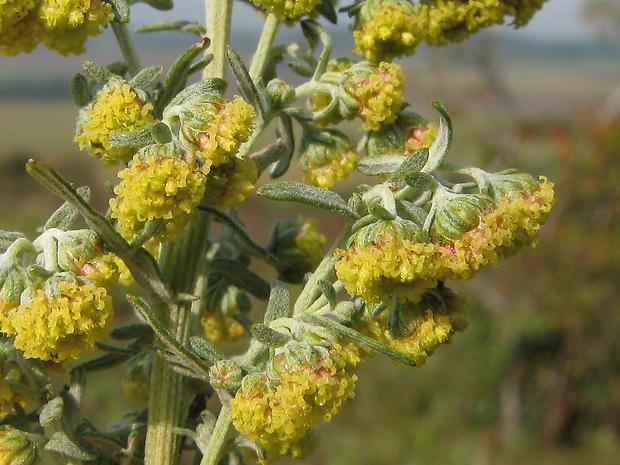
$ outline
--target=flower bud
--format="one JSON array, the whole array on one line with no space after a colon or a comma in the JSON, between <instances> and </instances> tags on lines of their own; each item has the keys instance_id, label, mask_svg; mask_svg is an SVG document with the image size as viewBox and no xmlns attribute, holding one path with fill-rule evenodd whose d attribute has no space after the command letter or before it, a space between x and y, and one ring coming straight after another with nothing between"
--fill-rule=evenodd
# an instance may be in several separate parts
<instances>
[{"instance_id":1,"label":"flower bud","mask_svg":"<svg viewBox=\"0 0 620 465\"><path fill-rule=\"evenodd\" d=\"M35 445L27 436L24 432L7 425L0 425L0 465L34 465L37 461L37 451Z\"/></svg>"},{"instance_id":2,"label":"flower bud","mask_svg":"<svg viewBox=\"0 0 620 465\"><path fill-rule=\"evenodd\" d=\"M3 263L0 255L0 321L14 309L18 307L21 294L29 285L31 281L26 272L18 263L10 267Z\"/></svg>"},{"instance_id":3,"label":"flower bud","mask_svg":"<svg viewBox=\"0 0 620 465\"><path fill-rule=\"evenodd\" d=\"M340 131L333 129L328 129L321 131L307 131L303 137L300 148L299 165L304 175L304 182L308 184L323 188L329 188L333 186L336 180L345 180L359 158L350 148L348 138Z\"/></svg>"},{"instance_id":4,"label":"flower bud","mask_svg":"<svg viewBox=\"0 0 620 465\"><path fill-rule=\"evenodd\" d=\"M181 122L179 134L179 139L183 145L206 163L211 163L215 166L228 162L232 156L237 152L240 145L248 140L253 129L254 108L238 96L234 96L233 101L226 101L219 93L213 93L200 99L187 102L178 113Z\"/></svg>"},{"instance_id":5,"label":"flower bud","mask_svg":"<svg viewBox=\"0 0 620 465\"><path fill-rule=\"evenodd\" d=\"M479 194L458 194L452 193L446 190L438 190L433 198L433 203L436 209L431 228L431 234L435 237L451 238L454 239L460 237L466 232L478 226L483 215L495 207L495 205L489 197Z\"/></svg>"},{"instance_id":6,"label":"flower bud","mask_svg":"<svg viewBox=\"0 0 620 465\"><path fill-rule=\"evenodd\" d=\"M423 117L412 112L407 111L399 112L394 123L388 125L384 125L376 131L369 132L365 148L367 156L371 157L392 154L412 154L417 150L423 148L429 148L436 137L438 128L434 123L426 121Z\"/></svg>"},{"instance_id":7,"label":"flower bud","mask_svg":"<svg viewBox=\"0 0 620 465\"><path fill-rule=\"evenodd\" d=\"M402 0L371 0L364 3L356 16L353 32L355 43L353 51L361 55L367 60L373 62L390 61L403 55L410 55L414 53L416 47L424 37L416 26L416 19L415 8L410 1Z\"/></svg>"},{"instance_id":8,"label":"flower bud","mask_svg":"<svg viewBox=\"0 0 620 465\"><path fill-rule=\"evenodd\" d=\"M230 392L235 392L241 385L243 377L243 373L238 364L230 360L222 360L214 363L209 370L209 381L215 390L222 390Z\"/></svg>"},{"instance_id":9,"label":"flower bud","mask_svg":"<svg viewBox=\"0 0 620 465\"><path fill-rule=\"evenodd\" d=\"M128 83L118 76L113 76L96 95L90 103L80 111L77 122L76 135L74 139L79 145L80 149L86 149L88 153L98 157L108 166L113 166L121 162L127 163L136 152L137 147L128 146L116 147L110 142L109 137L113 131L132 131L155 121L151 113L154 107L151 103L147 103L147 96L143 91L131 87Z\"/></svg>"},{"instance_id":10,"label":"flower bud","mask_svg":"<svg viewBox=\"0 0 620 465\"><path fill-rule=\"evenodd\" d=\"M0 330L9 336L15 336L14 347L24 351L25 358L35 358L59 362L69 357L78 358L82 353L93 351L96 342L105 336L111 324L113 315L112 300L104 288L98 287L86 278L77 276L71 273L66 272L55 274L44 282L34 285L22 294L20 304L17 309L12 311L0 323Z\"/></svg>"},{"instance_id":11,"label":"flower bud","mask_svg":"<svg viewBox=\"0 0 620 465\"><path fill-rule=\"evenodd\" d=\"M174 240L194 218L197 212L196 207L204 195L209 164L201 167L193 160L187 158L184 153L173 143L148 146L135 156L131 165L117 174L123 181L113 189L117 197L109 200L113 218L117 219L119 232L128 239L139 233L149 220L162 220L154 237L161 242Z\"/></svg>"},{"instance_id":12,"label":"flower bud","mask_svg":"<svg viewBox=\"0 0 620 465\"><path fill-rule=\"evenodd\" d=\"M301 283L306 273L313 271L323 258L323 249L326 237L318 232L317 221L300 219L296 221L290 220L279 221L275 224L266 247L278 260L276 267L283 281L293 283Z\"/></svg>"},{"instance_id":13,"label":"flower bud","mask_svg":"<svg viewBox=\"0 0 620 465\"><path fill-rule=\"evenodd\" d=\"M274 110L286 108L291 101L295 98L295 88L278 78L270 80L266 87L268 104L270 108Z\"/></svg>"}]
</instances>

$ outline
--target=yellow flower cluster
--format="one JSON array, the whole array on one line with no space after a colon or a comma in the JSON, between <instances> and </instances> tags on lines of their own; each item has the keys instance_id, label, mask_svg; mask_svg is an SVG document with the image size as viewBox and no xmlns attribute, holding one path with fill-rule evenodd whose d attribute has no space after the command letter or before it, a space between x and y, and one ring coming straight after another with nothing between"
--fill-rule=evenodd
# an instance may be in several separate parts
<instances>
[{"instance_id":1,"label":"yellow flower cluster","mask_svg":"<svg viewBox=\"0 0 620 465\"><path fill-rule=\"evenodd\" d=\"M411 154L417 150L423 148L429 148L435 140L438 131L438 127L435 123L429 122L422 128L414 128L411 132L410 136L405 140L404 147L406 154Z\"/></svg>"},{"instance_id":2,"label":"yellow flower cluster","mask_svg":"<svg viewBox=\"0 0 620 465\"><path fill-rule=\"evenodd\" d=\"M522 191L516 198L507 197L494 208L480 218L479 224L455 239L437 238L437 242L426 243L401 237L395 232L386 232L368 243L352 246L346 250L339 249L334 253L343 257L336 264L336 273L351 295L361 295L368 303L390 302L390 298L395 296L411 302L418 302L425 290L436 286L439 281L472 278L482 266L496 263L499 259L513 254L524 246L534 245L536 234L546 220L553 205L553 185L541 177L542 182L537 184L534 189Z\"/></svg>"},{"instance_id":3,"label":"yellow flower cluster","mask_svg":"<svg viewBox=\"0 0 620 465\"><path fill-rule=\"evenodd\" d=\"M215 203L218 209L223 211L230 207L239 207L245 199L255 188L255 183L258 178L258 169L254 161L247 157L241 158L235 156L231 156L228 162L211 168L207 181L205 197Z\"/></svg>"},{"instance_id":4,"label":"yellow flower cluster","mask_svg":"<svg viewBox=\"0 0 620 465\"><path fill-rule=\"evenodd\" d=\"M303 452L303 440L314 425L320 421L329 421L339 410L344 401L353 397L356 377L346 371L355 361L351 349L343 350L338 344L331 352L344 352L340 355L320 357L313 363L299 365L283 363L284 368L278 380L272 384L264 374L247 377L231 402L233 420L233 424L240 433L245 434L253 441L258 440L267 452L267 461L274 460L283 455L301 456Z\"/></svg>"},{"instance_id":5,"label":"yellow flower cluster","mask_svg":"<svg viewBox=\"0 0 620 465\"><path fill-rule=\"evenodd\" d=\"M323 257L323 251L326 237L318 231L318 222L315 220L309 220L303 222L297 235L294 240L295 247L307 258L308 267L308 271L312 270L319 264Z\"/></svg>"},{"instance_id":6,"label":"yellow flower cluster","mask_svg":"<svg viewBox=\"0 0 620 465\"><path fill-rule=\"evenodd\" d=\"M399 308L398 317L399 321L398 326L400 331L394 334L387 322L389 311L384 311L375 319L362 325L361 331L369 336L411 356L418 366L422 365L438 346L448 341L455 331L463 331L467 325L459 300L448 288L437 290L432 294L426 293L419 304L406 303Z\"/></svg>"},{"instance_id":7,"label":"yellow flower cluster","mask_svg":"<svg viewBox=\"0 0 620 465\"><path fill-rule=\"evenodd\" d=\"M87 38L101 33L104 26L114 17L111 11L111 5L100 0L42 0L38 2L31 0L0 0L0 53L7 55L15 55L21 52L31 52L41 41L49 48L66 56L71 53L80 54L85 51L84 44Z\"/></svg>"},{"instance_id":8,"label":"yellow flower cluster","mask_svg":"<svg viewBox=\"0 0 620 465\"><path fill-rule=\"evenodd\" d=\"M357 154L351 150L338 152L335 158L329 157L324 157L324 163L319 165L313 164L311 159L303 158L308 164L300 164L304 173L303 181L308 184L322 188L329 189L334 185L336 180L341 181L347 179L350 172L354 167L359 158Z\"/></svg>"},{"instance_id":9,"label":"yellow flower cluster","mask_svg":"<svg viewBox=\"0 0 620 465\"><path fill-rule=\"evenodd\" d=\"M224 315L220 312L216 312L214 313L207 313L201 317L200 322L206 337L208 340L214 343L225 341L235 342L245 336L245 331L242 325L233 317Z\"/></svg>"},{"instance_id":10,"label":"yellow flower cluster","mask_svg":"<svg viewBox=\"0 0 620 465\"><path fill-rule=\"evenodd\" d=\"M96 341L102 339L111 324L113 314L112 301L105 288L97 286L82 278L68 278L58 279L50 286L46 285L32 290L30 298L23 298L18 308L12 311L0 321L0 330L10 336L15 335L14 346L24 351L24 357L59 362L69 357L77 358L83 353L93 351Z\"/></svg>"},{"instance_id":11,"label":"yellow flower cluster","mask_svg":"<svg viewBox=\"0 0 620 465\"><path fill-rule=\"evenodd\" d=\"M151 103L145 103L128 84L120 78L112 78L98 93L88 106L82 109L78 118L75 140L79 145L80 149L86 149L89 154L97 156L104 161L107 166L117 165L119 161L128 162L135 153L135 147L114 147L109 140L110 134L114 131L132 131L153 122L154 118L151 113L154 107Z\"/></svg>"},{"instance_id":12,"label":"yellow flower cluster","mask_svg":"<svg viewBox=\"0 0 620 465\"><path fill-rule=\"evenodd\" d=\"M353 34L355 44L353 51L361 55L367 60L372 62L389 61L400 56L413 54L422 36L415 24L415 11L413 5L408 0L384 1L371 0L368 5L361 8L371 10L369 17L366 21L360 21L358 16L359 27L354 27Z\"/></svg>"},{"instance_id":13,"label":"yellow flower cluster","mask_svg":"<svg viewBox=\"0 0 620 465\"><path fill-rule=\"evenodd\" d=\"M110 200L112 216L117 219L119 232L129 239L142 230L147 221L161 219L162 223L154 237L163 242L173 240L195 216L197 206L204 194L209 165L205 164L201 169L195 162L191 163L180 157L163 154L142 157L138 154L134 156L131 166L119 172L118 176L124 180L113 189L117 197Z\"/></svg>"},{"instance_id":14,"label":"yellow flower cluster","mask_svg":"<svg viewBox=\"0 0 620 465\"><path fill-rule=\"evenodd\" d=\"M286 0L252 0L253 4L267 12L273 14L278 19L282 21L289 19L293 19L308 13L312 11L322 0L304 0L300 1Z\"/></svg>"},{"instance_id":15,"label":"yellow flower cluster","mask_svg":"<svg viewBox=\"0 0 620 465\"><path fill-rule=\"evenodd\" d=\"M193 118L182 119L179 136L181 141L205 161L210 160L214 166L229 162L231 155L236 153L240 145L248 140L253 131L253 120L255 112L253 107L238 96L234 96L233 100L229 102L222 101L214 102L208 102L203 105L199 104L192 108Z\"/></svg>"},{"instance_id":16,"label":"yellow flower cluster","mask_svg":"<svg viewBox=\"0 0 620 465\"><path fill-rule=\"evenodd\" d=\"M367 131L378 130L381 125L393 122L396 118L396 114L400 111L404 92L403 87L404 75L400 66L394 63L380 62L374 72L367 75L354 76L344 83L344 90L352 96L358 103L358 114L361 118L363 129Z\"/></svg>"},{"instance_id":17,"label":"yellow flower cluster","mask_svg":"<svg viewBox=\"0 0 620 465\"><path fill-rule=\"evenodd\" d=\"M438 0L431 2L420 2L415 5L403 0L371 0L363 6L357 18L353 33L355 40L354 51L370 61L390 60L401 55L411 55L419 43L426 42L432 45L443 45L449 42L460 42L483 28L496 24L504 24L506 16L513 16L515 28L525 25L546 0Z\"/></svg>"}]
</instances>

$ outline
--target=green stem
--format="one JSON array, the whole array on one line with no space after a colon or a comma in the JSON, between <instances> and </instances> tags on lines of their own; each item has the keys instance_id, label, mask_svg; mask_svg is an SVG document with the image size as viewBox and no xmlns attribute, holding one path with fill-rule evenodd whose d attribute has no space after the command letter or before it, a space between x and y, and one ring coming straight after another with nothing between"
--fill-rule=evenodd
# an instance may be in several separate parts
<instances>
[{"instance_id":1,"label":"green stem","mask_svg":"<svg viewBox=\"0 0 620 465\"><path fill-rule=\"evenodd\" d=\"M114 21L110 22L113 31L131 75L134 76L143 68L134 46L133 41L129 33L127 25Z\"/></svg>"},{"instance_id":2,"label":"green stem","mask_svg":"<svg viewBox=\"0 0 620 465\"><path fill-rule=\"evenodd\" d=\"M218 78L225 79L226 75L227 58L226 53L229 41L230 27L230 23L232 11L232 0L205 0L207 33L211 41L211 44L207 52L213 55L213 59L203 72L203 78Z\"/></svg>"},{"instance_id":3,"label":"green stem","mask_svg":"<svg viewBox=\"0 0 620 465\"><path fill-rule=\"evenodd\" d=\"M225 443L232 426L232 411L229 401L223 404L218 416L216 424L205 451L200 465L217 465L221 458Z\"/></svg>"},{"instance_id":4,"label":"green stem","mask_svg":"<svg viewBox=\"0 0 620 465\"><path fill-rule=\"evenodd\" d=\"M180 425L187 407L187 401L183 386L183 376L172 369L163 358L155 357L153 364L150 387L149 414L145 452L145 465L173 465L177 463L179 443L178 437L174 432L174 428ZM164 247L160 261L163 275L176 295L183 293L200 293L201 289L195 289L201 260L204 256L209 228L211 221L211 215L200 213L196 224L188 227L175 243L169 243ZM165 308L156 315L173 337L182 344L186 344L190 335L190 325L191 303L181 302L169 308Z\"/></svg>"},{"instance_id":5,"label":"green stem","mask_svg":"<svg viewBox=\"0 0 620 465\"><path fill-rule=\"evenodd\" d=\"M308 310L321 294L321 291L318 282L323 279L327 279L333 274L335 263L339 260L334 255L335 250L344 246L349 238L351 233L351 228L353 224L352 219L347 221L342 231L315 271L306 284L300 294L295 303L293 317L297 317Z\"/></svg>"},{"instance_id":6,"label":"green stem","mask_svg":"<svg viewBox=\"0 0 620 465\"><path fill-rule=\"evenodd\" d=\"M256 82L260 79L263 73L272 44L279 28L280 22L273 14L269 14L266 19L257 48L250 67L249 73L253 81Z\"/></svg>"}]
</instances>

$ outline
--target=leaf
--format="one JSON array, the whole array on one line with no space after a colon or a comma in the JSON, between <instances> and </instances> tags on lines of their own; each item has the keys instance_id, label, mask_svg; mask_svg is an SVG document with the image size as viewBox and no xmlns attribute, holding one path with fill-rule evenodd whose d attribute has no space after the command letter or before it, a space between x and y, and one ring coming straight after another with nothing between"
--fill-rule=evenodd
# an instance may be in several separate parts
<instances>
[{"instance_id":1,"label":"leaf","mask_svg":"<svg viewBox=\"0 0 620 465\"><path fill-rule=\"evenodd\" d=\"M222 352L214 345L209 341L205 339L195 336L190 338L190 346L195 353L202 358L209 361L215 362L227 359Z\"/></svg>"},{"instance_id":2,"label":"leaf","mask_svg":"<svg viewBox=\"0 0 620 465\"><path fill-rule=\"evenodd\" d=\"M305 313L303 318L317 324L324 326L329 329L336 331L342 335L348 337L359 344L369 348L383 353L394 360L413 366L417 365L414 359L408 355L381 342L363 335L349 327L344 326L337 322L325 317L313 314Z\"/></svg>"},{"instance_id":3,"label":"leaf","mask_svg":"<svg viewBox=\"0 0 620 465\"><path fill-rule=\"evenodd\" d=\"M265 115L265 109L259 93L243 61L237 53L228 45L227 52L227 57L234 75L236 79L239 91L242 97L256 109L258 118L262 121L264 121Z\"/></svg>"},{"instance_id":4,"label":"leaf","mask_svg":"<svg viewBox=\"0 0 620 465\"><path fill-rule=\"evenodd\" d=\"M423 172L413 172L406 175L405 178L406 184L412 187L416 188L420 190L428 190L433 183L436 182L433 176L427 173Z\"/></svg>"},{"instance_id":5,"label":"leaf","mask_svg":"<svg viewBox=\"0 0 620 465\"><path fill-rule=\"evenodd\" d=\"M332 24L337 24L337 14L331 1L329 0L323 0L316 8L317 12L322 16L329 20Z\"/></svg>"},{"instance_id":6,"label":"leaf","mask_svg":"<svg viewBox=\"0 0 620 465\"><path fill-rule=\"evenodd\" d=\"M159 66L152 66L144 69L139 72L129 81L129 85L134 88L145 90L151 86L156 82L163 71L163 67Z\"/></svg>"},{"instance_id":7,"label":"leaf","mask_svg":"<svg viewBox=\"0 0 620 465\"><path fill-rule=\"evenodd\" d=\"M157 122L150 127L150 131L153 138L158 144L167 144L173 140L173 136L169 126L162 122Z\"/></svg>"},{"instance_id":8,"label":"leaf","mask_svg":"<svg viewBox=\"0 0 620 465\"><path fill-rule=\"evenodd\" d=\"M132 324L130 325L123 326L112 329L109 334L111 338L121 341L135 339L152 340L154 333L152 328L147 324Z\"/></svg>"},{"instance_id":9,"label":"leaf","mask_svg":"<svg viewBox=\"0 0 620 465\"><path fill-rule=\"evenodd\" d=\"M97 451L93 445L83 439L76 436L70 436L66 433L58 430L51 438L44 447L45 450L55 451L79 460L95 460L98 456Z\"/></svg>"},{"instance_id":10,"label":"leaf","mask_svg":"<svg viewBox=\"0 0 620 465\"><path fill-rule=\"evenodd\" d=\"M319 40L323 45L323 49L320 55L311 80L315 80L325 73L331 55L332 47L332 41L331 37L324 27L314 20L308 19L301 22L302 31L305 36L310 34L314 41ZM312 48L312 49L316 48L316 44Z\"/></svg>"},{"instance_id":11,"label":"leaf","mask_svg":"<svg viewBox=\"0 0 620 465\"><path fill-rule=\"evenodd\" d=\"M110 71L104 67L94 62L87 60L83 62L83 68L86 75L91 79L97 83L102 85L107 83L115 74Z\"/></svg>"},{"instance_id":12,"label":"leaf","mask_svg":"<svg viewBox=\"0 0 620 465\"><path fill-rule=\"evenodd\" d=\"M149 5L154 8L158 10L164 11L169 10L173 8L173 1L171 0L141 0L141 2ZM134 4L132 3L137 3L136 1L132 1L129 3Z\"/></svg>"},{"instance_id":13,"label":"leaf","mask_svg":"<svg viewBox=\"0 0 620 465\"><path fill-rule=\"evenodd\" d=\"M277 348L281 347L289 341L290 337L280 332L273 329L266 325L261 323L258 323L252 326L251 330L253 337L264 345L271 348Z\"/></svg>"},{"instance_id":14,"label":"leaf","mask_svg":"<svg viewBox=\"0 0 620 465\"><path fill-rule=\"evenodd\" d=\"M392 183L395 187L395 189L399 189L405 186L407 176L412 173L419 172L426 164L429 158L429 150L425 148L416 150L413 154L406 157L398 168L388 177L387 182Z\"/></svg>"},{"instance_id":15,"label":"leaf","mask_svg":"<svg viewBox=\"0 0 620 465\"><path fill-rule=\"evenodd\" d=\"M225 80L217 78L208 78L199 81L184 89L174 97L168 106L171 107L185 103L204 99L205 96L213 96L215 95L219 97L224 94L228 86Z\"/></svg>"},{"instance_id":16,"label":"leaf","mask_svg":"<svg viewBox=\"0 0 620 465\"><path fill-rule=\"evenodd\" d=\"M133 131L112 131L108 137L108 141L115 147L140 147L152 144L156 142L151 130L156 123L145 125Z\"/></svg>"},{"instance_id":17,"label":"leaf","mask_svg":"<svg viewBox=\"0 0 620 465\"><path fill-rule=\"evenodd\" d=\"M299 182L279 181L260 186L257 190L257 194L273 200L286 201L291 201L309 205L339 213L354 219L360 218L346 203L339 195L332 191L305 184Z\"/></svg>"},{"instance_id":18,"label":"leaf","mask_svg":"<svg viewBox=\"0 0 620 465\"><path fill-rule=\"evenodd\" d=\"M337 293L333 285L328 281L323 279L319 279L317 284L322 293L327 299L329 304L332 309L337 305L338 301L337 297Z\"/></svg>"},{"instance_id":19,"label":"leaf","mask_svg":"<svg viewBox=\"0 0 620 465\"><path fill-rule=\"evenodd\" d=\"M130 16L130 12L129 5L127 0L109 0L109 2L112 6L112 11L114 15L114 21L119 22L117 23L125 24L129 23Z\"/></svg>"},{"instance_id":20,"label":"leaf","mask_svg":"<svg viewBox=\"0 0 620 465\"><path fill-rule=\"evenodd\" d=\"M452 137L452 125L451 120L446 110L438 99L432 102L433 107L440 113L440 122L438 131L434 141L429 148L429 157L427 162L421 170L428 173L432 172L438 169L446 155L451 145Z\"/></svg>"},{"instance_id":21,"label":"leaf","mask_svg":"<svg viewBox=\"0 0 620 465\"><path fill-rule=\"evenodd\" d=\"M369 157L365 157L359 160L356 164L356 169L365 175L374 176L389 174L395 171L403 162L406 156L399 154L394 154L390 155Z\"/></svg>"},{"instance_id":22,"label":"leaf","mask_svg":"<svg viewBox=\"0 0 620 465\"><path fill-rule=\"evenodd\" d=\"M292 119L288 114L282 114L278 117L277 126L277 133L279 137L281 137L285 149L284 149L280 158L276 164L272 169L270 173L271 178L275 179L281 176L286 172L287 172L294 153L295 146Z\"/></svg>"},{"instance_id":23,"label":"leaf","mask_svg":"<svg viewBox=\"0 0 620 465\"><path fill-rule=\"evenodd\" d=\"M8 231L0 230L0 249L6 249L12 245L14 241L21 238L25 238L25 235L19 232L12 232Z\"/></svg>"},{"instance_id":24,"label":"leaf","mask_svg":"<svg viewBox=\"0 0 620 465\"><path fill-rule=\"evenodd\" d=\"M211 261L211 266L213 273L222 276L232 284L243 290L245 290L262 300L268 300L270 289L269 283L256 274L249 270L246 266L235 260L224 258L218 258Z\"/></svg>"},{"instance_id":25,"label":"leaf","mask_svg":"<svg viewBox=\"0 0 620 465\"><path fill-rule=\"evenodd\" d=\"M290 306L290 289L284 282L277 280L273 280L271 283L271 287L268 304L265 313L264 322L267 324L279 318L283 318L292 316L292 310Z\"/></svg>"},{"instance_id":26,"label":"leaf","mask_svg":"<svg viewBox=\"0 0 620 465\"><path fill-rule=\"evenodd\" d=\"M75 105L79 107L85 107L91 100L91 96L90 89L87 78L81 74L76 74L72 80L70 86L72 97Z\"/></svg>"},{"instance_id":27,"label":"leaf","mask_svg":"<svg viewBox=\"0 0 620 465\"><path fill-rule=\"evenodd\" d=\"M52 214L45 224L43 228L44 231L54 228L66 231L70 230L73 224L79 215L78 210L69 202L65 202ZM85 201L89 201L91 192L89 187L79 187L76 191Z\"/></svg>"},{"instance_id":28,"label":"leaf","mask_svg":"<svg viewBox=\"0 0 620 465\"><path fill-rule=\"evenodd\" d=\"M48 402L42 409L39 415L39 422L42 427L46 427L51 425L57 421L62 417L64 409L64 400L60 397L55 397Z\"/></svg>"}]
</instances>

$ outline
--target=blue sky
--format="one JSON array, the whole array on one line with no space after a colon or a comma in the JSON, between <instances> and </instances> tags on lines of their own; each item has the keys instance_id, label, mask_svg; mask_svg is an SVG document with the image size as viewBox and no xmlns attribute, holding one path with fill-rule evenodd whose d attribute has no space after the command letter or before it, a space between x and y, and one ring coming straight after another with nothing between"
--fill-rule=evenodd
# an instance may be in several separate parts
<instances>
[{"instance_id":1,"label":"blue sky","mask_svg":"<svg viewBox=\"0 0 620 465\"><path fill-rule=\"evenodd\" d=\"M528 25L517 32L523 36L556 40L583 39L591 37L585 22L580 20L580 16L583 4L588 0L549 0ZM169 12L159 12L143 5L136 5L132 8L136 22L142 23L165 19L197 19L202 21L203 17L195 18L191 17L198 12L202 15L202 0L177 0L175 8ZM238 2L235 12L235 18L244 22L244 26L257 28L262 21L254 21L257 17L250 7ZM507 27L500 27L497 32L504 31L509 34L512 29ZM340 5L347 5L350 1L341 1Z\"/></svg>"}]
</instances>

